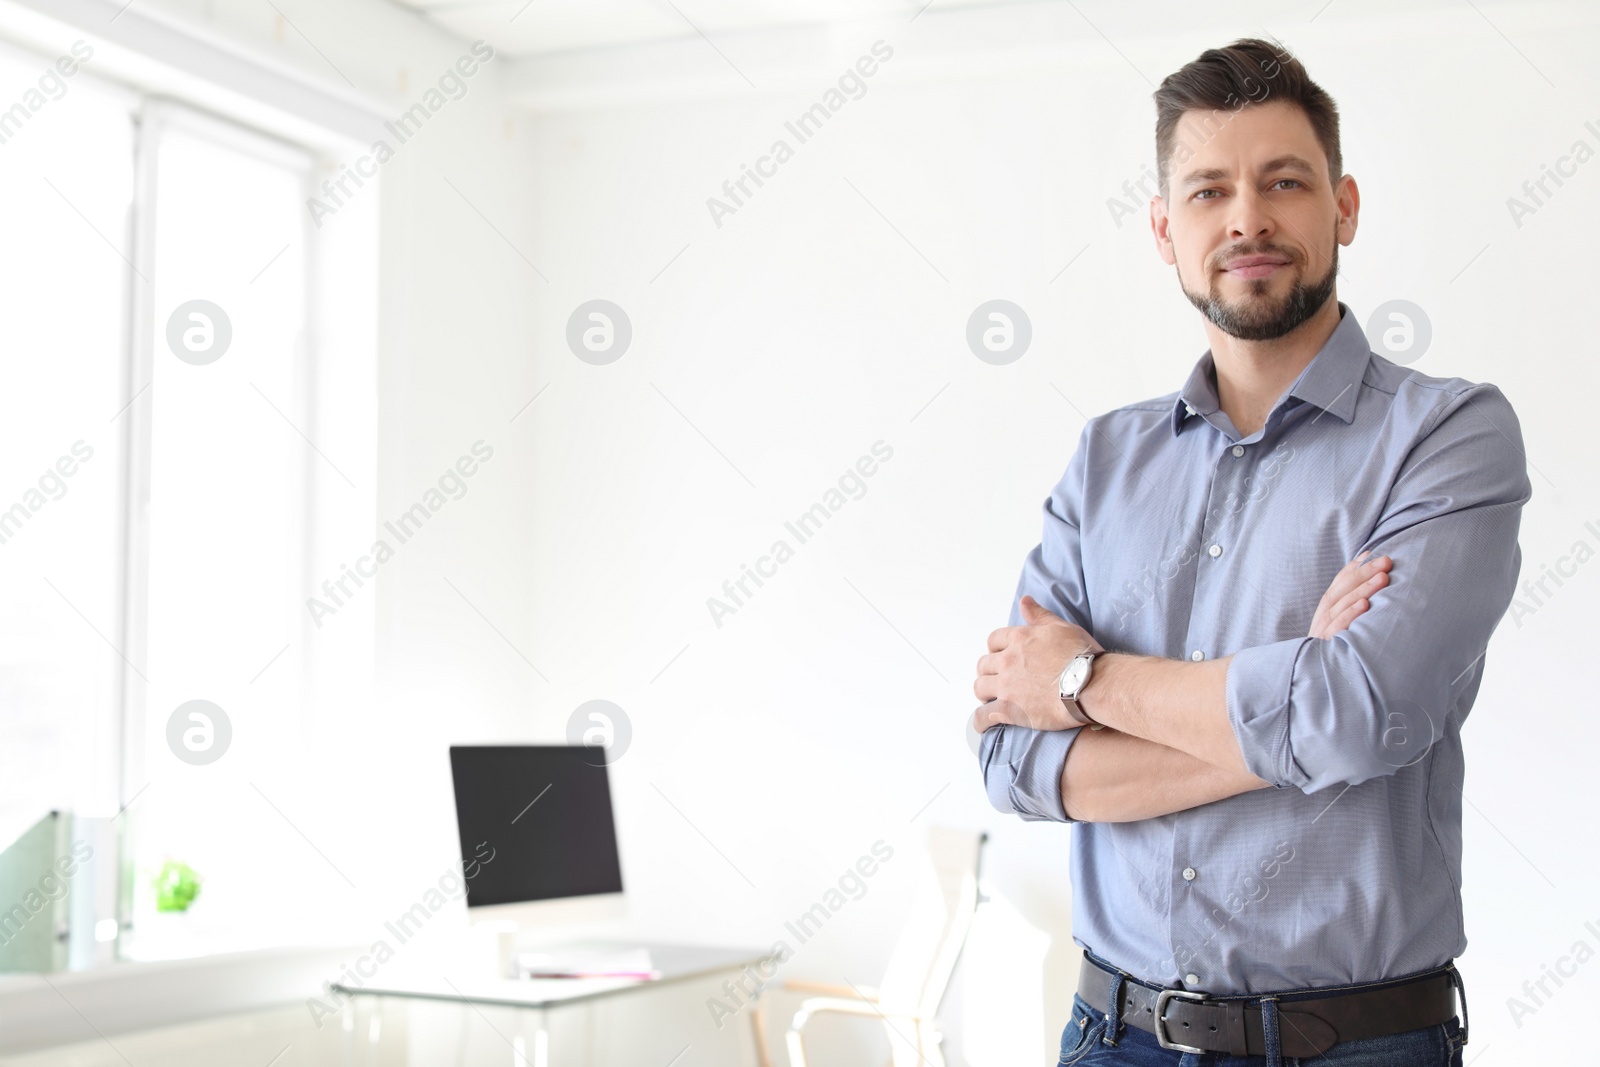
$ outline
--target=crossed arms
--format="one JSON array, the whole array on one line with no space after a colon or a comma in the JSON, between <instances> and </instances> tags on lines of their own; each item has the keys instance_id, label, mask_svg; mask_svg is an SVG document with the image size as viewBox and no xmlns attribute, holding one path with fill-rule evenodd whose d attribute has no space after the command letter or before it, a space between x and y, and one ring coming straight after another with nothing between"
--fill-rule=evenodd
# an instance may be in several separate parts
<instances>
[{"instance_id":1,"label":"crossed arms","mask_svg":"<svg viewBox=\"0 0 1600 1067\"><path fill-rule=\"evenodd\" d=\"M1074 821L1107 822L1132 821L1172 813L1272 785L1247 770L1225 714L1226 659L1196 664L1108 653L1096 659L1093 673L1079 700L1090 716L1108 728L1080 731L1070 746L1060 781L1060 797L1065 817ZM1370 597L1388 584L1390 557L1358 557L1340 571L1319 604L1309 636L1326 639L1343 630L1370 606ZM1181 687L1184 704L1212 721L1209 734L1202 726L1189 730L1194 747L1212 754L1210 760L1150 738L1155 729L1140 717L1140 705L1174 683ZM1054 644L1072 645L1082 631L1024 597L1022 614L1030 626L1054 628L1035 643L1041 649ZM1001 722L1019 722L1000 708L1001 698L990 696L991 702L978 709L974 722L980 731ZM991 655L1018 643L1003 630L990 635ZM981 660L975 691L980 697L997 692L993 674L986 683ZM1040 723L1040 729L1063 729L1058 723ZM1217 743L1218 723L1226 735ZM1126 694L1120 701L1110 694ZM1081 642L1067 656L1075 655Z\"/></svg>"},{"instance_id":2,"label":"crossed arms","mask_svg":"<svg viewBox=\"0 0 1600 1067\"><path fill-rule=\"evenodd\" d=\"M972 690L984 703L973 716L978 731L1007 726L984 736L980 756L992 804L1028 819L1130 821L1179 811L1270 785L1312 792L1340 783L1353 784L1409 766L1470 709L1488 640L1511 600L1522 558L1517 541L1521 507L1531 495L1517 418L1498 388L1483 383L1449 394L1429 415L1388 489L1382 515L1365 543L1379 557L1350 561L1325 592L1307 635L1242 649L1230 656L1199 662L1109 653L1098 658L1080 701L1105 730L1076 729L1055 691L1060 670L1081 650L1101 647L1085 626L1091 615L1079 557L1089 425L1061 483L1046 504L1046 537L1028 559L1020 586L1042 591L1056 611L1023 596L1017 624L992 632ZM1390 570L1402 585L1374 602L1370 596L1390 584Z\"/></svg>"}]
</instances>

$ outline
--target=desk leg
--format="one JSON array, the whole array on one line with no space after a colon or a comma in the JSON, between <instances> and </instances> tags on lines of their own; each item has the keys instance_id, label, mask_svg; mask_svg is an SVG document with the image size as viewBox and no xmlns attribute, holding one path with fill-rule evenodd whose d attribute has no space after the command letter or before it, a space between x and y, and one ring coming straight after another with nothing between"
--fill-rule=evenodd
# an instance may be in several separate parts
<instances>
[{"instance_id":1,"label":"desk leg","mask_svg":"<svg viewBox=\"0 0 1600 1067\"><path fill-rule=\"evenodd\" d=\"M355 1027L357 1010L355 997L347 997L341 1008L340 1018L341 1044L343 1053L342 1062L348 1067L353 1067L357 1063L355 1037Z\"/></svg>"},{"instance_id":2,"label":"desk leg","mask_svg":"<svg viewBox=\"0 0 1600 1067\"><path fill-rule=\"evenodd\" d=\"M534 1017L533 1054L530 1060L528 1056L528 1042L524 1035L526 1026L527 1015L526 1011L518 1011L514 1017L516 1022L512 1039L512 1067L549 1067L548 1044L545 1009L541 1008L530 1009Z\"/></svg>"}]
</instances>

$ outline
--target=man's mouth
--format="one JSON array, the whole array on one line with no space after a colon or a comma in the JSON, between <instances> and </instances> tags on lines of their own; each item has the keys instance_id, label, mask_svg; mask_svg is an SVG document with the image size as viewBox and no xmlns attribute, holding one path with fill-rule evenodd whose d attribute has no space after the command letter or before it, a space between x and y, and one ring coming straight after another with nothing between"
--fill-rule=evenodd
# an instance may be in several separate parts
<instances>
[{"instance_id":1,"label":"man's mouth","mask_svg":"<svg viewBox=\"0 0 1600 1067\"><path fill-rule=\"evenodd\" d=\"M1252 279L1265 277L1281 267L1288 265L1289 260L1281 256L1269 255L1253 255L1234 258L1224 268L1224 272L1241 279Z\"/></svg>"}]
</instances>

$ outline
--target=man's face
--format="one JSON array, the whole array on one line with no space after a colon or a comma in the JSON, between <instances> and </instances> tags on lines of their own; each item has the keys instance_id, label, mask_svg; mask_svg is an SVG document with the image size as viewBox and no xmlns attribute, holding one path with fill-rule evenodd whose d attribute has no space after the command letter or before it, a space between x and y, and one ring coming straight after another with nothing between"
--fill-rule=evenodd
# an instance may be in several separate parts
<instances>
[{"instance_id":1,"label":"man's face","mask_svg":"<svg viewBox=\"0 0 1600 1067\"><path fill-rule=\"evenodd\" d=\"M1152 223L1164 261L1175 266L1184 295L1219 329L1242 340L1271 340L1289 333L1321 309L1334 293L1338 246L1353 239L1358 200L1353 180L1347 176L1330 186L1327 159L1304 112L1290 103L1268 103L1220 112L1189 111L1180 122L1170 166L1168 196L1152 203Z\"/></svg>"}]
</instances>

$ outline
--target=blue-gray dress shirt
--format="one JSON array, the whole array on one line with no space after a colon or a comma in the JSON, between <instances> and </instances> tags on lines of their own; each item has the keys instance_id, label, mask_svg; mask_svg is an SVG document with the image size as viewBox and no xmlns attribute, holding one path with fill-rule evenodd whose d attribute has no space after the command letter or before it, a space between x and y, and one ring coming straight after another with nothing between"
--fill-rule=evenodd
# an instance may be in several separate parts
<instances>
[{"instance_id":1,"label":"blue-gray dress shirt","mask_svg":"<svg viewBox=\"0 0 1600 1067\"><path fill-rule=\"evenodd\" d=\"M1357 317L1341 301L1339 325L1255 433L1243 437L1219 406L1211 351L1202 355L1181 391L1089 419L1064 475L1043 504L1043 539L1025 559L1008 623L1020 626L1023 593L1085 629L1109 650L1189 660L1232 656L1226 679L1226 712L1250 772L1275 785L1161 817L1121 823L1075 822L1071 845L1073 940L1143 981L1222 994L1257 993L1373 981L1434 968L1460 955L1466 945L1461 899L1462 724L1479 690L1487 641L1510 603L1521 563L1519 513L1531 494L1518 418L1496 386L1422 374L1371 352ZM1067 753L1078 733L996 725L983 734L979 759L991 803L1024 819L1068 822L1059 788ZM1390 583L1345 631L1328 639L1307 637L1318 602L1341 567L1367 548L1391 557Z\"/></svg>"}]
</instances>

